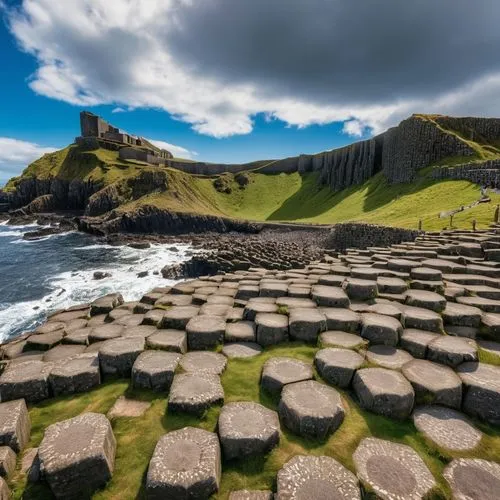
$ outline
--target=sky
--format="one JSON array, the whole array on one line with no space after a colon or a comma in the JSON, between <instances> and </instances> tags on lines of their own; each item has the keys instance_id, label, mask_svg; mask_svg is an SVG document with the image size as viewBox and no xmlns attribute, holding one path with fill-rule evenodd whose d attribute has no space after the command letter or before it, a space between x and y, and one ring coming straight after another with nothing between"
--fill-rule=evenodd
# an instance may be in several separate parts
<instances>
[{"instance_id":1,"label":"sky","mask_svg":"<svg viewBox=\"0 0 500 500\"><path fill-rule=\"evenodd\" d=\"M500 116L500 2L496 0L420 0L414 3L397 0L159 0L0 0L0 186L42 154L67 146L79 133L79 111L90 110L122 129L164 144L176 156L205 161L233 163L277 158L332 149L380 133L414 113L437 113L464 116Z\"/></svg>"}]
</instances>

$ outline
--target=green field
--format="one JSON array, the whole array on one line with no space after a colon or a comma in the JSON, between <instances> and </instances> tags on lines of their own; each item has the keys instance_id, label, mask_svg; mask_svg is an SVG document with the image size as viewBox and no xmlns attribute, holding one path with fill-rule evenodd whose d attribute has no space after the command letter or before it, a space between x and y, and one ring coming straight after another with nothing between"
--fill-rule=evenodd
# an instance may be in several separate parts
<instances>
[{"instance_id":1,"label":"green field","mask_svg":"<svg viewBox=\"0 0 500 500\"><path fill-rule=\"evenodd\" d=\"M327 187L318 186L316 173L264 174L253 171L244 173L249 183L241 187L231 173L218 176L221 183L228 188L227 192L218 191L214 185L217 177L195 176L170 168L163 168L168 178L168 189L161 193L153 193L138 199L129 199L119 209L123 211L130 211L147 204L175 211L208 214L259 221L295 221L326 224L350 221L360 221L411 228L417 228L421 218L424 230L439 230L450 225L449 217L439 218L439 214L473 203L480 198L479 186L466 181L435 181L429 177L429 168L422 170L416 180L409 184L388 185L380 172L363 184L334 193ZM156 171L160 168L138 162L119 160L117 152L100 149L92 151L85 151L73 145L62 150L45 155L27 168L21 178L32 177L43 179L54 177L68 180L76 178L101 182L105 185L115 184L122 187L119 192L131 193L126 184L146 170ZM453 227L470 228L474 218L479 228L486 228L492 222L496 204L500 203L500 195L492 193L490 202L456 214L453 219ZM7 183L6 190L12 190L20 178L16 178ZM477 152L484 157L492 153L481 147ZM459 163L460 159L450 159L449 164Z\"/></svg>"}]
</instances>

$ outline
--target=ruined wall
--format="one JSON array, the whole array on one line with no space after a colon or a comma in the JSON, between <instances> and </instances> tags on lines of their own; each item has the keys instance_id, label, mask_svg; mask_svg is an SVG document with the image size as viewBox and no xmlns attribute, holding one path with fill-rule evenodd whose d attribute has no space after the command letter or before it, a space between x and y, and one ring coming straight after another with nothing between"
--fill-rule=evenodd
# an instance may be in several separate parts
<instances>
[{"instance_id":1,"label":"ruined wall","mask_svg":"<svg viewBox=\"0 0 500 500\"><path fill-rule=\"evenodd\" d=\"M414 241L416 237L421 233L417 230L414 230L361 223L344 223L335 225L331 231L326 243L326 247L329 248L343 251L347 248L365 248L375 246L388 246L406 241Z\"/></svg>"},{"instance_id":2,"label":"ruined wall","mask_svg":"<svg viewBox=\"0 0 500 500\"><path fill-rule=\"evenodd\" d=\"M484 140L489 141L496 141L500 139L500 119L494 118L458 117L441 116L434 119L440 125L448 129L456 131L466 139L481 142Z\"/></svg>"},{"instance_id":3,"label":"ruined wall","mask_svg":"<svg viewBox=\"0 0 500 500\"><path fill-rule=\"evenodd\" d=\"M452 156L474 156L474 150L454 135L444 132L431 121L412 116L395 127L390 129L383 134L382 163L384 173L389 183L397 183L412 182L418 170L429 165L433 162Z\"/></svg>"},{"instance_id":4,"label":"ruined wall","mask_svg":"<svg viewBox=\"0 0 500 500\"><path fill-rule=\"evenodd\" d=\"M466 180L484 186L492 188L500 189L500 160L491 160L480 163L473 163L450 167L434 167L431 174L432 178L437 179L445 179Z\"/></svg>"}]
</instances>

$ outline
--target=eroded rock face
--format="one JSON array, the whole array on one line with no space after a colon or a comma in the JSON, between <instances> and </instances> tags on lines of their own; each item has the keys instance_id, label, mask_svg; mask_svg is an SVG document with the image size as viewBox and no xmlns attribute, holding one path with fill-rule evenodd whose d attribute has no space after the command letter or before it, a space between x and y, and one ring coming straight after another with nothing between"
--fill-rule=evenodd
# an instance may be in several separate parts
<instances>
[{"instance_id":1,"label":"eroded rock face","mask_svg":"<svg viewBox=\"0 0 500 500\"><path fill-rule=\"evenodd\" d=\"M24 398L27 402L38 402L50 396L49 381L49 374L54 364L48 363L37 360L31 360L18 364L10 365L0 377L0 401L7 401Z\"/></svg>"},{"instance_id":2,"label":"eroded rock face","mask_svg":"<svg viewBox=\"0 0 500 500\"><path fill-rule=\"evenodd\" d=\"M138 356L133 365L132 370L132 383L135 388L143 388L150 389L157 392L168 392L172 383L177 366L181 356L177 353L160 351L145 351Z\"/></svg>"},{"instance_id":3,"label":"eroded rock face","mask_svg":"<svg viewBox=\"0 0 500 500\"><path fill-rule=\"evenodd\" d=\"M17 453L23 450L30 439L31 423L27 407L25 401L22 399L13 401L5 402L0 404L0 445L11 447Z\"/></svg>"},{"instance_id":4,"label":"eroded rock face","mask_svg":"<svg viewBox=\"0 0 500 500\"><path fill-rule=\"evenodd\" d=\"M216 434L201 429L190 427L186 427L180 430L173 431L163 436L158 442L149 465L146 482L147 495L149 499L165 499L208 498L218 491L221 472L221 456L219 442Z\"/></svg>"},{"instance_id":5,"label":"eroded rock face","mask_svg":"<svg viewBox=\"0 0 500 500\"><path fill-rule=\"evenodd\" d=\"M386 500L393 500L407 498L413 498L417 499L424 498L436 485L434 478L421 458L411 447L375 438L364 438L353 455L354 462L358 477L363 484L370 490L374 491L379 498Z\"/></svg>"},{"instance_id":6,"label":"eroded rock face","mask_svg":"<svg viewBox=\"0 0 500 500\"><path fill-rule=\"evenodd\" d=\"M326 499L353 500L361 498L358 480L355 475L332 458L324 456L310 456L298 455L286 463L278 473L276 499L281 500Z\"/></svg>"},{"instance_id":7,"label":"eroded rock face","mask_svg":"<svg viewBox=\"0 0 500 500\"><path fill-rule=\"evenodd\" d=\"M56 498L69 499L89 498L98 489L104 486L111 477L113 472L116 448L116 443L110 423L104 415L93 413L85 413L80 416L51 425L47 428L38 452L44 476Z\"/></svg>"},{"instance_id":8,"label":"eroded rock face","mask_svg":"<svg viewBox=\"0 0 500 500\"><path fill-rule=\"evenodd\" d=\"M291 383L307 380L313 378L313 371L311 365L302 361L293 358L283 357L271 358L264 364L261 377L261 386L270 393L276 395L280 394L284 386Z\"/></svg>"}]
</instances>

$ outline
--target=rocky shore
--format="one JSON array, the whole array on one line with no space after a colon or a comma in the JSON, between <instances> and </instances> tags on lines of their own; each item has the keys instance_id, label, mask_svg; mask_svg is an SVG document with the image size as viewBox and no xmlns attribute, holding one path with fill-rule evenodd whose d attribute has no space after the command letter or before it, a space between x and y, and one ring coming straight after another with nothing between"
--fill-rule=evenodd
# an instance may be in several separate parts
<instances>
[{"instance_id":1,"label":"rocky shore","mask_svg":"<svg viewBox=\"0 0 500 500\"><path fill-rule=\"evenodd\" d=\"M103 494L123 498L143 492L149 498L252 498L317 498L319 490L331 498L359 499L371 492L383 498L466 498L495 498L500 482L500 289L500 226L484 232L450 231L417 235L414 241L323 253L321 245L307 250L312 235L293 231L279 235L266 231L241 238L227 234L217 243L221 260L240 260L245 253L295 259L290 268L262 265L205 275L149 291L138 302L125 302L119 293L104 296L93 302L54 313L45 324L1 347L3 372L0 377L0 442L6 450L1 460L12 491L20 496L31 486L57 498L77 498L83 487L87 496L103 488ZM0 489L6 496L9 485L0 479ZM140 449L132 466L128 454ZM130 385L124 398L123 382ZM321 446L319 455L309 450Z\"/></svg>"}]
</instances>

